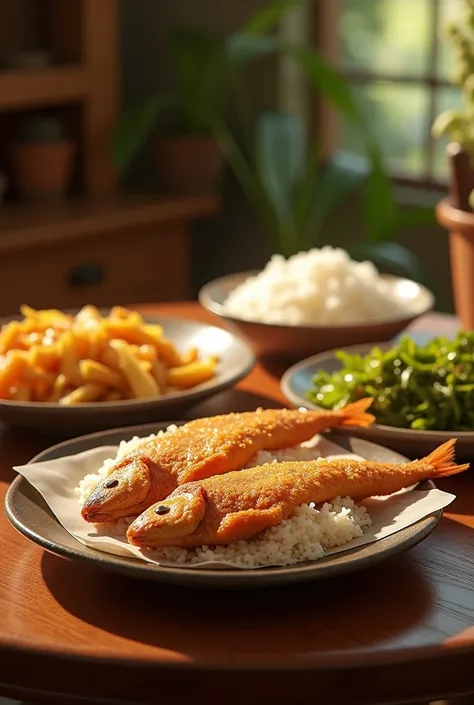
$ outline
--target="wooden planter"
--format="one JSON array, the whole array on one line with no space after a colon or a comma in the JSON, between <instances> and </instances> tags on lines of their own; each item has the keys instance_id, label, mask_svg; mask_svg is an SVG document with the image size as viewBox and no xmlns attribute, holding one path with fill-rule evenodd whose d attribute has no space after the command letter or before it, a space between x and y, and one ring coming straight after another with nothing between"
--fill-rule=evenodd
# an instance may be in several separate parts
<instances>
[{"instance_id":1,"label":"wooden planter","mask_svg":"<svg viewBox=\"0 0 474 705\"><path fill-rule=\"evenodd\" d=\"M197 135L195 136L169 137L161 137L156 140L155 147L156 167L160 185L166 192L182 195L213 195L219 190L224 161L222 152L217 142L213 137L205 135Z\"/></svg>"},{"instance_id":2,"label":"wooden planter","mask_svg":"<svg viewBox=\"0 0 474 705\"><path fill-rule=\"evenodd\" d=\"M68 193L72 175L74 151L74 144L68 140L64 140L53 143L23 144L15 144L12 149L12 156L17 187L19 192L23 198L34 201L49 200L61 200Z\"/></svg>"},{"instance_id":3,"label":"wooden planter","mask_svg":"<svg viewBox=\"0 0 474 705\"><path fill-rule=\"evenodd\" d=\"M467 212L456 208L446 199L441 201L437 206L436 213L438 222L449 231L451 267L451 273L456 312L464 330L474 330L474 213Z\"/></svg>"}]
</instances>

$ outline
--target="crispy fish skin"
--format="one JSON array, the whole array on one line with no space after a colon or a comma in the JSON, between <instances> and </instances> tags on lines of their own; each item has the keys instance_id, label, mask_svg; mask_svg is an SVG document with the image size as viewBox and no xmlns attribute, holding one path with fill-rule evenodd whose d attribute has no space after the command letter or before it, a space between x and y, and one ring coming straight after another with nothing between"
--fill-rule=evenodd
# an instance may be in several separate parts
<instances>
[{"instance_id":1,"label":"crispy fish skin","mask_svg":"<svg viewBox=\"0 0 474 705\"><path fill-rule=\"evenodd\" d=\"M339 496L351 496L355 501L376 495L388 495L423 480L456 474L465 471L470 465L455 465L454 460L454 439L442 445L424 459L403 464L387 464L368 461L334 460L321 460L274 463L210 478L178 487L167 499L149 508L130 525L126 536L131 544L145 548L226 545L232 542L252 538L266 528L276 525L290 516L296 507L309 502L321 503Z\"/></svg>"},{"instance_id":2,"label":"crispy fish skin","mask_svg":"<svg viewBox=\"0 0 474 705\"><path fill-rule=\"evenodd\" d=\"M371 403L372 399L363 399L336 411L302 411L285 409L274 409L224 415L191 421L173 432L151 441L118 462L112 472L96 486L83 505L82 515L85 520L91 522L105 522L139 514L152 504L166 497L179 485L242 468L257 451L268 449L273 450L296 445L308 440L316 434L326 430L343 426L367 426L374 422L374 416L365 412Z\"/></svg>"}]
</instances>

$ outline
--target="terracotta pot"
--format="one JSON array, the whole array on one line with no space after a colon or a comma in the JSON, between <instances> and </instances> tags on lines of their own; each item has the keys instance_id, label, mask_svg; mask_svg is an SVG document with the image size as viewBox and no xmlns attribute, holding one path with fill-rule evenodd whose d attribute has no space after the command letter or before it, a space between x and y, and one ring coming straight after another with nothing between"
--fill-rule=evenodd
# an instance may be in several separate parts
<instances>
[{"instance_id":1,"label":"terracotta pot","mask_svg":"<svg viewBox=\"0 0 474 705\"><path fill-rule=\"evenodd\" d=\"M450 243L451 275L456 312L464 330L474 330L474 214L455 208L447 199L441 201L438 205L436 211L438 222L449 231Z\"/></svg>"},{"instance_id":2,"label":"terracotta pot","mask_svg":"<svg viewBox=\"0 0 474 705\"><path fill-rule=\"evenodd\" d=\"M168 192L184 195L206 195L213 194L218 190L222 174L224 161L222 152L218 143L213 137L206 135L196 136L168 137L159 137L155 143L155 149L157 173L161 187Z\"/></svg>"},{"instance_id":3,"label":"terracotta pot","mask_svg":"<svg viewBox=\"0 0 474 705\"><path fill-rule=\"evenodd\" d=\"M12 146L12 158L16 184L21 196L29 200L49 200L61 199L68 191L71 181L73 165L73 159L75 148L72 142L65 140L51 143L18 143Z\"/></svg>"}]
</instances>

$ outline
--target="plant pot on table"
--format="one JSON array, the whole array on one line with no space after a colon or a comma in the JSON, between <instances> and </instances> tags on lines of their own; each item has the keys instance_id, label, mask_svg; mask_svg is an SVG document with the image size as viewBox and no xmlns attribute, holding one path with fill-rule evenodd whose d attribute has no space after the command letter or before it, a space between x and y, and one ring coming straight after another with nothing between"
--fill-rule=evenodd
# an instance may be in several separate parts
<instances>
[{"instance_id":1,"label":"plant pot on table","mask_svg":"<svg viewBox=\"0 0 474 705\"><path fill-rule=\"evenodd\" d=\"M183 195L212 195L218 191L221 180L224 162L223 154L219 145L215 138L209 135L191 135L187 136L163 136L156 139L155 144L156 170L161 187L168 192Z\"/></svg>"},{"instance_id":2,"label":"plant pot on table","mask_svg":"<svg viewBox=\"0 0 474 705\"><path fill-rule=\"evenodd\" d=\"M449 231L451 274L456 313L464 330L474 330L474 213L461 210L453 206L447 198L438 204L436 212L438 222Z\"/></svg>"},{"instance_id":3,"label":"plant pot on table","mask_svg":"<svg viewBox=\"0 0 474 705\"><path fill-rule=\"evenodd\" d=\"M15 176L16 185L21 196L28 200L55 200L63 198L68 192L71 181L75 146L70 140L63 140L58 142L44 143L18 143L12 146L12 159Z\"/></svg>"}]
</instances>

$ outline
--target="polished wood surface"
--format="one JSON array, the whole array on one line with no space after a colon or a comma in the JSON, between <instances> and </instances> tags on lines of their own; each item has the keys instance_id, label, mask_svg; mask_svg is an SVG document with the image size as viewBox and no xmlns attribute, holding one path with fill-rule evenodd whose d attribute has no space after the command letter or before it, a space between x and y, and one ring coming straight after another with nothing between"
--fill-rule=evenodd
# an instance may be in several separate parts
<instances>
[{"instance_id":1,"label":"polished wood surface","mask_svg":"<svg viewBox=\"0 0 474 705\"><path fill-rule=\"evenodd\" d=\"M371 703L427 700L474 691L474 471L439 484L458 495L433 534L416 548L375 568L327 582L259 592L207 592L164 587L114 576L98 568L49 555L17 534L2 515L0 527L0 694L33 699L56 695L63 701L82 696L94 701L104 697L119 702L179 704L188 702L231 705L244 700L261 704ZM226 392L192 410L194 415L282 404L277 370L259 365L235 390ZM0 494L2 498L14 474L11 469L50 444L47 439L3 428L0 433ZM146 308L159 313L211 320L195 303ZM423 324L431 331L453 325L449 318L431 318Z\"/></svg>"}]
</instances>

